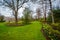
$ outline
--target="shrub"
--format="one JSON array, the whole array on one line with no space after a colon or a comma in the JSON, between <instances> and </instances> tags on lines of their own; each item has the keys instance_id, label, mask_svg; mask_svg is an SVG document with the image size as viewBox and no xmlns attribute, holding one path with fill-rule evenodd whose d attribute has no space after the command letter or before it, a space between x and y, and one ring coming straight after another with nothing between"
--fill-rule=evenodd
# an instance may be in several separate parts
<instances>
[{"instance_id":1,"label":"shrub","mask_svg":"<svg viewBox=\"0 0 60 40\"><path fill-rule=\"evenodd\" d=\"M60 31L60 24L58 23L54 23L56 24L51 24L53 29L56 30Z\"/></svg>"},{"instance_id":2,"label":"shrub","mask_svg":"<svg viewBox=\"0 0 60 40\"><path fill-rule=\"evenodd\" d=\"M43 25L46 27L43 27L44 31L45 34L51 39L56 40L60 40L60 31L56 30L54 30L51 26L47 25ZM54 23L53 25L55 25ZM57 25L57 24L56 23L56 25Z\"/></svg>"},{"instance_id":3,"label":"shrub","mask_svg":"<svg viewBox=\"0 0 60 40\"><path fill-rule=\"evenodd\" d=\"M6 22L4 20L4 16L2 15L0 15L0 22Z\"/></svg>"}]
</instances>

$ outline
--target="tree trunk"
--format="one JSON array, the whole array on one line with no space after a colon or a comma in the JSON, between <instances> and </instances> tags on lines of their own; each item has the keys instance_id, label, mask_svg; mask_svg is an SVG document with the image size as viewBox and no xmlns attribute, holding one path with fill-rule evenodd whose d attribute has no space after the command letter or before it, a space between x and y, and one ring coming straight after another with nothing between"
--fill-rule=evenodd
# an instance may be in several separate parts
<instances>
[{"instance_id":1,"label":"tree trunk","mask_svg":"<svg viewBox=\"0 0 60 40\"><path fill-rule=\"evenodd\" d=\"M47 6L47 2L46 0L44 7L44 18L45 24L47 22L46 18L46 14Z\"/></svg>"},{"instance_id":2,"label":"tree trunk","mask_svg":"<svg viewBox=\"0 0 60 40\"><path fill-rule=\"evenodd\" d=\"M18 17L17 16L18 12L16 10L15 12L15 22L17 26L18 22Z\"/></svg>"},{"instance_id":3,"label":"tree trunk","mask_svg":"<svg viewBox=\"0 0 60 40\"><path fill-rule=\"evenodd\" d=\"M42 9L43 9L43 13L44 13L44 23L46 23L46 3L44 3L44 1L42 0ZM44 4L45 4L45 5Z\"/></svg>"},{"instance_id":4,"label":"tree trunk","mask_svg":"<svg viewBox=\"0 0 60 40\"><path fill-rule=\"evenodd\" d=\"M52 22L54 25L54 18L52 10L51 10Z\"/></svg>"},{"instance_id":5,"label":"tree trunk","mask_svg":"<svg viewBox=\"0 0 60 40\"><path fill-rule=\"evenodd\" d=\"M44 13L44 21L46 24L46 10Z\"/></svg>"},{"instance_id":6,"label":"tree trunk","mask_svg":"<svg viewBox=\"0 0 60 40\"><path fill-rule=\"evenodd\" d=\"M50 6L50 10L52 18L52 23L54 23L54 18L52 10L52 4L51 0L49 0Z\"/></svg>"}]
</instances>

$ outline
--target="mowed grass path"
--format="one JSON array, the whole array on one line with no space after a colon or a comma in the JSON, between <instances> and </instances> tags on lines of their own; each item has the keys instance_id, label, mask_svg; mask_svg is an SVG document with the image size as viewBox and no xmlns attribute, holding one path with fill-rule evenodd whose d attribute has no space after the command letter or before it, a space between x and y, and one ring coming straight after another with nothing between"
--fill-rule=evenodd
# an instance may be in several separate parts
<instances>
[{"instance_id":1,"label":"mowed grass path","mask_svg":"<svg viewBox=\"0 0 60 40\"><path fill-rule=\"evenodd\" d=\"M16 27L9 27L4 25L4 23L0 23L0 40L46 40L44 36L41 31L40 31L42 27L40 23L36 21L35 22L31 22L33 23L28 25Z\"/></svg>"}]
</instances>

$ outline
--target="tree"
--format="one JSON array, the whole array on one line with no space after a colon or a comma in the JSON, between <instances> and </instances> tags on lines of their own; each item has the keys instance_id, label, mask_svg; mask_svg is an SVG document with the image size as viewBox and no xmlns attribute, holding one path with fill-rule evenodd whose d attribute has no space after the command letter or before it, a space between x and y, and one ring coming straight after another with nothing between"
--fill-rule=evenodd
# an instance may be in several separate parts
<instances>
[{"instance_id":1,"label":"tree","mask_svg":"<svg viewBox=\"0 0 60 40\"><path fill-rule=\"evenodd\" d=\"M18 19L18 11L22 6L22 5L28 1L30 0L3 0L3 5L10 8L13 12L14 18L15 16L15 22L17 25Z\"/></svg>"},{"instance_id":2,"label":"tree","mask_svg":"<svg viewBox=\"0 0 60 40\"><path fill-rule=\"evenodd\" d=\"M52 23L52 21L51 12L48 12L48 16L47 19L48 23Z\"/></svg>"},{"instance_id":3,"label":"tree","mask_svg":"<svg viewBox=\"0 0 60 40\"><path fill-rule=\"evenodd\" d=\"M42 8L44 16L44 21L46 24L46 16L47 4L47 0L41 0Z\"/></svg>"},{"instance_id":4,"label":"tree","mask_svg":"<svg viewBox=\"0 0 60 40\"><path fill-rule=\"evenodd\" d=\"M0 22L3 22L4 20L4 16L0 14Z\"/></svg>"},{"instance_id":5,"label":"tree","mask_svg":"<svg viewBox=\"0 0 60 40\"><path fill-rule=\"evenodd\" d=\"M53 10L55 22L60 22L60 9L55 9Z\"/></svg>"},{"instance_id":6,"label":"tree","mask_svg":"<svg viewBox=\"0 0 60 40\"><path fill-rule=\"evenodd\" d=\"M39 20L41 16L41 12L40 8L38 8L36 9L37 15L38 20Z\"/></svg>"},{"instance_id":7,"label":"tree","mask_svg":"<svg viewBox=\"0 0 60 40\"><path fill-rule=\"evenodd\" d=\"M53 15L55 20L54 21L59 23L60 21L60 9L56 8L58 9L53 9L52 11L54 15ZM51 12L49 12L49 14L47 18L50 24L52 21L50 20L52 20L51 16Z\"/></svg>"},{"instance_id":8,"label":"tree","mask_svg":"<svg viewBox=\"0 0 60 40\"><path fill-rule=\"evenodd\" d=\"M27 25L30 21L30 15L31 11L27 8L25 8L23 15L25 25L26 23Z\"/></svg>"},{"instance_id":9,"label":"tree","mask_svg":"<svg viewBox=\"0 0 60 40\"><path fill-rule=\"evenodd\" d=\"M49 0L39 0L39 3L42 7L42 11L44 12L42 12L44 16L44 20L46 23L46 11L48 7L47 8L48 2L47 1ZM34 0L31 2L36 2L38 0Z\"/></svg>"},{"instance_id":10,"label":"tree","mask_svg":"<svg viewBox=\"0 0 60 40\"><path fill-rule=\"evenodd\" d=\"M49 0L50 8L50 10L52 18L52 23L54 23L54 18L52 10L52 4L51 0Z\"/></svg>"}]
</instances>

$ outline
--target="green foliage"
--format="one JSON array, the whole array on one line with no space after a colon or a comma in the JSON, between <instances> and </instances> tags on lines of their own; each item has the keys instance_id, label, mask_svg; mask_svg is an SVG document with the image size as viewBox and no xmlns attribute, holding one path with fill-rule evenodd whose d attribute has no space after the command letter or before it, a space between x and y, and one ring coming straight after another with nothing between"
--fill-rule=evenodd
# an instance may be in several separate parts
<instances>
[{"instance_id":1,"label":"green foliage","mask_svg":"<svg viewBox=\"0 0 60 40\"><path fill-rule=\"evenodd\" d=\"M31 11L27 8L24 10L23 16L24 22L24 24L29 24L30 20L30 15Z\"/></svg>"},{"instance_id":2,"label":"green foliage","mask_svg":"<svg viewBox=\"0 0 60 40\"><path fill-rule=\"evenodd\" d=\"M4 16L2 14L0 17L0 22L4 22Z\"/></svg>"},{"instance_id":3,"label":"green foliage","mask_svg":"<svg viewBox=\"0 0 60 40\"><path fill-rule=\"evenodd\" d=\"M54 23L56 24L51 24L53 29L60 31L60 24L58 23Z\"/></svg>"},{"instance_id":4,"label":"green foliage","mask_svg":"<svg viewBox=\"0 0 60 40\"><path fill-rule=\"evenodd\" d=\"M60 22L60 9L55 9L57 10L53 10L55 22Z\"/></svg>"},{"instance_id":5,"label":"green foliage","mask_svg":"<svg viewBox=\"0 0 60 40\"><path fill-rule=\"evenodd\" d=\"M4 25L9 26L11 27L14 26L16 27L19 26L23 26L22 22L17 23L17 26L15 22L9 22Z\"/></svg>"},{"instance_id":6,"label":"green foliage","mask_svg":"<svg viewBox=\"0 0 60 40\"><path fill-rule=\"evenodd\" d=\"M44 22L44 18L40 18L40 21L43 22Z\"/></svg>"},{"instance_id":7,"label":"green foliage","mask_svg":"<svg viewBox=\"0 0 60 40\"><path fill-rule=\"evenodd\" d=\"M50 12L48 13L47 22L49 23L53 22L52 21L51 13Z\"/></svg>"},{"instance_id":8,"label":"green foliage","mask_svg":"<svg viewBox=\"0 0 60 40\"><path fill-rule=\"evenodd\" d=\"M53 9L52 11L54 15L52 16L54 16L54 20L55 22L59 22L60 24L60 9ZM47 21L52 22L51 13L49 11L49 17L48 15Z\"/></svg>"},{"instance_id":9,"label":"green foliage","mask_svg":"<svg viewBox=\"0 0 60 40\"><path fill-rule=\"evenodd\" d=\"M53 29L50 25L44 24L45 27L43 27L45 34L51 39L55 40L59 40L60 36L60 31L56 30Z\"/></svg>"}]
</instances>

